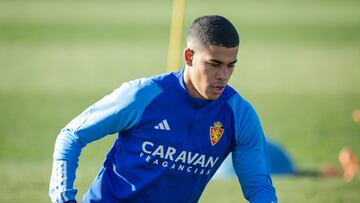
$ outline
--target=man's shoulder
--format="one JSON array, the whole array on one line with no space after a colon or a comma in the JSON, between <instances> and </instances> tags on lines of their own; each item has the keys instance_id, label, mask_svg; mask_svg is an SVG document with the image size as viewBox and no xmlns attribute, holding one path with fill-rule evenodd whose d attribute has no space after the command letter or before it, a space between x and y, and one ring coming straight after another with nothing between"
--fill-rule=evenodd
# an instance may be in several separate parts
<instances>
[{"instance_id":1,"label":"man's shoulder","mask_svg":"<svg viewBox=\"0 0 360 203\"><path fill-rule=\"evenodd\" d=\"M227 85L225 90L224 93L224 99L228 102L232 100L235 100L239 102L245 99L240 95L240 93L239 92L229 85Z\"/></svg>"},{"instance_id":2,"label":"man's shoulder","mask_svg":"<svg viewBox=\"0 0 360 203\"><path fill-rule=\"evenodd\" d=\"M226 101L230 107L231 107L233 111L237 111L240 109L244 110L248 108L251 108L251 104L237 91L235 89L228 85L225 92L227 95L226 97Z\"/></svg>"},{"instance_id":3,"label":"man's shoulder","mask_svg":"<svg viewBox=\"0 0 360 203\"><path fill-rule=\"evenodd\" d=\"M163 88L170 85L173 85L176 80L176 75L175 77L174 73L165 73L163 74L155 75L148 77L140 78L129 81L122 84L122 86L129 86L132 88L139 88L137 89L145 88L153 86L157 86L159 88L165 89Z\"/></svg>"},{"instance_id":4,"label":"man's shoulder","mask_svg":"<svg viewBox=\"0 0 360 203\"><path fill-rule=\"evenodd\" d=\"M142 97L142 95L157 95L163 91L163 90L158 84L151 80L151 78L139 78L137 79L131 80L123 83L117 88L114 90L112 95L121 98L127 97L128 98L133 98L133 99Z\"/></svg>"},{"instance_id":5,"label":"man's shoulder","mask_svg":"<svg viewBox=\"0 0 360 203\"><path fill-rule=\"evenodd\" d=\"M176 79L175 73L165 73L167 74L156 75L144 78L140 78L128 81L121 84L121 86L114 90L116 96L117 95L132 95L132 97L141 97L141 95L158 95L170 86L174 86L175 83L176 85Z\"/></svg>"},{"instance_id":6,"label":"man's shoulder","mask_svg":"<svg viewBox=\"0 0 360 203\"><path fill-rule=\"evenodd\" d=\"M172 72L170 73L166 73L158 75L153 76L149 78L150 80L154 82L162 88L165 89L175 86L177 83L178 85L178 78L176 74L178 74L179 73Z\"/></svg>"}]
</instances>

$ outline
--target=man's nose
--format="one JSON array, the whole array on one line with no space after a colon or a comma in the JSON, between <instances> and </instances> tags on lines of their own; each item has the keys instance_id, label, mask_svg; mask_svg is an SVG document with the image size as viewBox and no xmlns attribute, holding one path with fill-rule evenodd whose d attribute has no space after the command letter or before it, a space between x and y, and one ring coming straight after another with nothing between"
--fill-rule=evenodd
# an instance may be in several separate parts
<instances>
[{"instance_id":1,"label":"man's nose","mask_svg":"<svg viewBox=\"0 0 360 203\"><path fill-rule=\"evenodd\" d=\"M219 80L226 81L229 77L230 72L229 71L227 67L222 67L218 70L217 75L217 79Z\"/></svg>"}]
</instances>

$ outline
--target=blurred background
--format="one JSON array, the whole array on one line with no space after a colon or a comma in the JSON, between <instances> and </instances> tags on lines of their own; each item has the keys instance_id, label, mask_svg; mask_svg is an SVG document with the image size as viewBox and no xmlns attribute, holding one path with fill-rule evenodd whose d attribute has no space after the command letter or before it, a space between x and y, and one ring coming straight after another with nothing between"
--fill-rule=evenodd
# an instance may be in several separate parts
<instances>
[{"instance_id":1,"label":"blurred background","mask_svg":"<svg viewBox=\"0 0 360 203\"><path fill-rule=\"evenodd\" d=\"M0 0L0 202L50 202L47 193L51 170L53 147L59 130L87 107L126 81L165 72L167 62L172 6L171 0L70 1L34 0ZM354 0L311 0L297 1L275 0L271 1L259 0L246 1L242 0L188 0L185 6L184 26L185 30L196 17L207 14L224 15L234 23L241 35L241 45L238 57L239 61L230 83L255 106L267 135L285 147L294 160L297 167L316 170L329 163L338 165L338 152L345 145L351 146L356 154L360 157L360 125L355 123L351 117L353 110L360 107L360 1ZM327 179L304 177L275 176L273 180L277 190L279 202L324 202L328 203L351 202L360 202L360 178L356 177L352 182L346 183L340 178ZM90 145L83 150L75 185L79 189L78 199L84 194L102 164L103 159L116 136L112 135ZM199 202L245 202L236 179L211 181Z\"/></svg>"}]
</instances>

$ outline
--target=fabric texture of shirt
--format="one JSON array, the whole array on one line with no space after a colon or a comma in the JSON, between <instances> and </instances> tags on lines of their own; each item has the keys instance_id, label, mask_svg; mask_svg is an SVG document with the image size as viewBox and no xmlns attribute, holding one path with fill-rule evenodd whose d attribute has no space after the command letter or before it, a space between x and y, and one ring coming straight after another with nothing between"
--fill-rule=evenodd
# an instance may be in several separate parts
<instances>
[{"instance_id":1,"label":"fabric texture of shirt","mask_svg":"<svg viewBox=\"0 0 360 203\"><path fill-rule=\"evenodd\" d=\"M123 84L112 93L92 105L62 129L56 140L52 173L49 192L52 202L63 202L75 199L77 190L73 187L80 154L82 149L89 143L110 134L118 133L118 137L108 154L101 169L83 198L82 202L197 202L207 184L227 155L232 152L233 165L241 186L245 198L253 203L259 202L264 203L277 202L275 192L270 175L270 166L264 134L257 115L252 106L228 85L219 98L212 101L192 98L187 91L183 81L183 71L131 81Z\"/></svg>"}]
</instances>

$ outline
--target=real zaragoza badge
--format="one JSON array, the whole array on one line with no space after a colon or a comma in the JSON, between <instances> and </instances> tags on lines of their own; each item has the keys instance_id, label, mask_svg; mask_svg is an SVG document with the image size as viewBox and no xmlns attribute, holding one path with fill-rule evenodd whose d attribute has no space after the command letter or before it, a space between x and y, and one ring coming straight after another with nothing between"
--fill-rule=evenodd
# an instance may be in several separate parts
<instances>
[{"instance_id":1,"label":"real zaragoza badge","mask_svg":"<svg viewBox=\"0 0 360 203\"><path fill-rule=\"evenodd\" d=\"M214 121L214 126L211 126L210 129L210 140L212 145L214 146L221 138L223 134L224 130L225 129L221 128L223 124L219 121L215 122Z\"/></svg>"}]
</instances>

